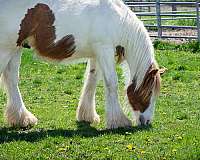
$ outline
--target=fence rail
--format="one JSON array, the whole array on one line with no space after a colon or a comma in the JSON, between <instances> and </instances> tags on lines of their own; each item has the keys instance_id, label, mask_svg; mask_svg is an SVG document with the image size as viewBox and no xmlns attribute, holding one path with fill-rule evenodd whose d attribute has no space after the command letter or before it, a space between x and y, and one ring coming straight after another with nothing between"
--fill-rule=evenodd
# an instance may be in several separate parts
<instances>
[{"instance_id":1,"label":"fence rail","mask_svg":"<svg viewBox=\"0 0 200 160\"><path fill-rule=\"evenodd\" d=\"M156 0L152 2L141 2L143 0L140 0L140 2L131 1L125 1L125 2L131 9L135 11L136 15L143 21L144 21L146 27L150 30L157 30L157 34L155 35L151 35L151 37L164 38L172 38L191 39L197 39L200 43L200 22L199 7L200 3L199 0L196 0L196 2L179 2L175 0L173 2ZM189 29L194 30L196 31L196 35L179 36L175 35L174 36L168 35L163 35L163 31L167 29ZM195 25L166 25L165 22L168 21L177 21L179 20L193 20L195 21ZM151 22L152 24L148 24L148 22ZM148 10L147 11L144 9L148 8ZM155 22L153 25L152 22ZM165 9L168 8L167 10Z\"/></svg>"}]
</instances>

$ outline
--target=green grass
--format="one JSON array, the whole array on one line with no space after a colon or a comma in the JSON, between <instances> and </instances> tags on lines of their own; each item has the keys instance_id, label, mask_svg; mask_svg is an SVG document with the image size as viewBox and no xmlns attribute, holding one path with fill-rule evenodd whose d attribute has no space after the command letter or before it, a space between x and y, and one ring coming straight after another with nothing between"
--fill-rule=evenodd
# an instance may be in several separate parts
<instances>
[{"instance_id":1,"label":"green grass","mask_svg":"<svg viewBox=\"0 0 200 160\"><path fill-rule=\"evenodd\" d=\"M197 19L174 19L170 20L163 20L161 21L162 25L169 25L184 26L195 26L197 25L196 20ZM157 24L157 20L153 20L156 18L152 16L142 16L141 20L142 19L146 19L147 20L143 22L146 24L153 25L155 25ZM169 16L170 17L161 17L164 18L173 18Z\"/></svg>"},{"instance_id":2,"label":"green grass","mask_svg":"<svg viewBox=\"0 0 200 160\"><path fill-rule=\"evenodd\" d=\"M170 43L165 41L161 41L158 39L154 41L154 47L155 49L164 50L170 50L183 51L195 53L200 53L200 43L196 41L189 41L183 44L179 44L175 43L176 42Z\"/></svg>"},{"instance_id":3,"label":"green grass","mask_svg":"<svg viewBox=\"0 0 200 160\"><path fill-rule=\"evenodd\" d=\"M162 25L178 26L197 26L197 22L196 19L173 19L171 16L165 16L161 18L172 18L171 20L166 20L162 19L161 22ZM140 16L140 19L144 21L142 22L146 25L153 25L157 26L157 21L155 16ZM157 29L157 27L148 27L149 30L156 31ZM175 30L172 28L163 28L163 32L165 29L166 31ZM193 13L189 13L191 14L195 14L195 12L191 12Z\"/></svg>"},{"instance_id":4,"label":"green grass","mask_svg":"<svg viewBox=\"0 0 200 160\"><path fill-rule=\"evenodd\" d=\"M148 127L133 127L129 129L105 130L103 83L99 84L97 90L97 110L101 117L101 123L97 125L90 125L86 123L77 123L75 117L75 112L78 102L80 93L83 83L83 76L85 68L85 64L66 66L44 63L32 57L31 51L25 49L22 60L20 79L20 88L27 108L39 118L39 124L30 130L16 130L8 126L4 120L3 115L3 109L5 105L6 98L2 91L0 94L0 159L4 160L21 159L91 159L148 159L152 160L165 159L175 159L196 160L200 159L200 57L199 52L193 53L189 49L186 51L172 47L167 49L162 47L161 43L157 45L156 56L160 65L169 69L163 76L163 84L160 97L157 102L155 116L152 126ZM120 82L120 89L123 85L122 81L121 70L119 70ZM120 94L124 92L121 90Z\"/></svg>"}]
</instances>

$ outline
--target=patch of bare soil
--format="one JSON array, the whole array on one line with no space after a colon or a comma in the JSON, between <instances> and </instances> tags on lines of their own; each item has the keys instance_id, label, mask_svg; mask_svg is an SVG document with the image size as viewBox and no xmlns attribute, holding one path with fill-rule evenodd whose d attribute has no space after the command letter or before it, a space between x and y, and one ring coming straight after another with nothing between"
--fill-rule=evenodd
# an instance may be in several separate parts
<instances>
[{"instance_id":1,"label":"patch of bare soil","mask_svg":"<svg viewBox=\"0 0 200 160\"><path fill-rule=\"evenodd\" d=\"M166 30L162 32L162 35L165 36L174 36L178 37L187 36L193 36L198 37L197 34L197 30L193 29L177 29L175 30ZM189 41L191 39L181 38L164 38L164 40L169 41L174 41L176 43L184 43ZM157 35L157 32L153 31L149 31L150 36L155 35ZM157 38L152 38L152 40L154 40Z\"/></svg>"}]
</instances>

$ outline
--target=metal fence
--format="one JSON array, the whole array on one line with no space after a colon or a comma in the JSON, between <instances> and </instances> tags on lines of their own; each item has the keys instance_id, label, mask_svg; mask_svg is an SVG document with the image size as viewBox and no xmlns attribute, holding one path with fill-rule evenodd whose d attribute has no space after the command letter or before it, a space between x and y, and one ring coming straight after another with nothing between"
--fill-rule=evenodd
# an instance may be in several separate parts
<instances>
[{"instance_id":1,"label":"metal fence","mask_svg":"<svg viewBox=\"0 0 200 160\"><path fill-rule=\"evenodd\" d=\"M199 11L199 1L193 2L179 2L175 0L172 1L174 2L155 0L156 1L146 2L151 0L147 0L143 3L142 0L139 1L125 1L125 2L136 14L143 21L144 21L145 25L149 30L153 30L158 32L154 35L151 35L151 37L164 38L172 38L191 39L195 39L199 41L200 43L200 23L199 16L200 18ZM180 29L187 30L191 30L195 31L195 35L165 35L164 36L163 31L168 30L182 30ZM194 25L184 25L186 24L178 25L171 25L169 24L165 25L166 21L170 22L175 21L179 21L181 20L192 20L194 21Z\"/></svg>"}]
</instances>

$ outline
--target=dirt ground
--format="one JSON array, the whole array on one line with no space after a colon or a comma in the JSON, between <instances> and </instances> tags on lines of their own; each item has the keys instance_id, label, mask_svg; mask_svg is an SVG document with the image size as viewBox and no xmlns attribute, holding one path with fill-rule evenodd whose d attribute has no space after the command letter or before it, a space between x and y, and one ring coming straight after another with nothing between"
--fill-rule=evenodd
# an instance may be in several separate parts
<instances>
[{"instance_id":1,"label":"dirt ground","mask_svg":"<svg viewBox=\"0 0 200 160\"><path fill-rule=\"evenodd\" d=\"M177 29L179 30L175 29L177 30L168 30L168 31L166 30L162 32L163 34L161 35L166 36L196 36L197 38L197 30L191 29ZM177 38L166 38L162 40L168 41L172 41L178 43L184 43L188 41L189 41L189 39ZM157 32L153 31L149 31L150 36L153 35L157 35ZM152 38L152 40L155 40L155 38Z\"/></svg>"}]
</instances>

